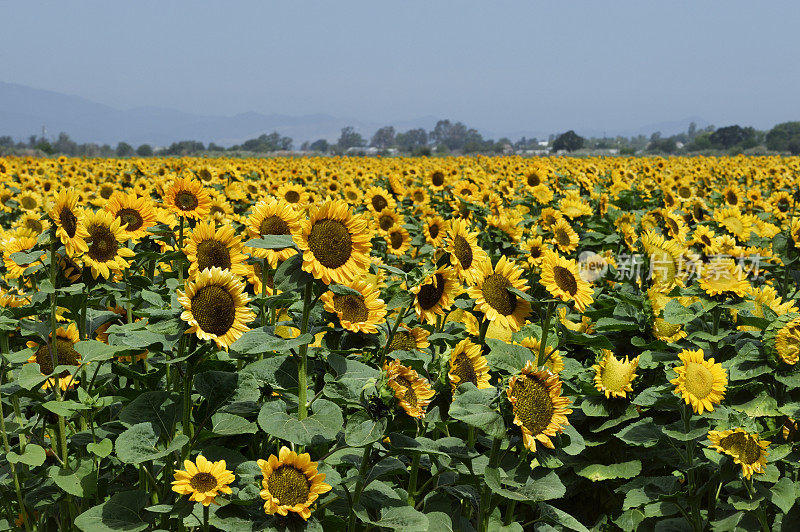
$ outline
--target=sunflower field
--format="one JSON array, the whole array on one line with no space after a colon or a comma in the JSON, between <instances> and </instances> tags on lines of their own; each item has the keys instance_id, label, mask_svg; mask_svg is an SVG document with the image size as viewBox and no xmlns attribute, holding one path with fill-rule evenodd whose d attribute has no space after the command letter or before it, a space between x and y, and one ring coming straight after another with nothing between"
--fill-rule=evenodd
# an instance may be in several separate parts
<instances>
[{"instance_id":1,"label":"sunflower field","mask_svg":"<svg viewBox=\"0 0 800 532\"><path fill-rule=\"evenodd\" d=\"M61 159L0 158L0 352L0 433L0 529L97 532L159 530L335 530L468 531L507 530L795 530L800 516L800 370L800 189L800 158L489 158Z\"/></svg>"}]
</instances>

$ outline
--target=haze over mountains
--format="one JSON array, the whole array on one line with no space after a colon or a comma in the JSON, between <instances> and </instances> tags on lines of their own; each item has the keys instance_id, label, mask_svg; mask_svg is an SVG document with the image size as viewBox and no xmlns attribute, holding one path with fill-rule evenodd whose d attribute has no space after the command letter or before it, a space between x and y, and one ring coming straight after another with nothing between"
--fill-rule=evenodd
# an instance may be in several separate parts
<instances>
[{"instance_id":1,"label":"haze over mountains","mask_svg":"<svg viewBox=\"0 0 800 532\"><path fill-rule=\"evenodd\" d=\"M117 109L75 96L0 81L0 136L8 135L17 140L26 139L32 135L41 135L42 127L46 128L48 137L53 138L63 131L75 141L114 145L122 140L134 146L146 143L156 146L165 146L181 140L196 140L206 143L212 142L227 147L272 131L293 138L297 147L303 142L323 138L332 142L337 139L342 128L352 126L367 139L380 127L392 124L398 132L416 128L431 130L440 118L458 121L460 117L439 117L429 116L387 124L321 114L294 116L250 112L229 116L202 115L157 107L144 107L125 110ZM578 124L565 124L563 130L573 129L586 137L649 135L657 130L666 136L686 131L691 121L700 129L708 125L701 117L689 117L681 120L646 125L631 131L615 130L610 124L608 128ZM466 125L475 128L485 137L496 139L504 137L516 140L523 136L530 138L546 138L551 134L564 131L539 131L535 124L520 123L517 131L494 131L483 129L479 123Z\"/></svg>"}]
</instances>

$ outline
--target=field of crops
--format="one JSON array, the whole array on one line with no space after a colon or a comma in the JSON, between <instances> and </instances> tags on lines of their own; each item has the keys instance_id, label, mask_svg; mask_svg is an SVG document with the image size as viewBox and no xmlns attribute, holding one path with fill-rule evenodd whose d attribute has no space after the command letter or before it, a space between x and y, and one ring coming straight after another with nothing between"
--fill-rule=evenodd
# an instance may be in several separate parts
<instances>
[{"instance_id":1,"label":"field of crops","mask_svg":"<svg viewBox=\"0 0 800 532\"><path fill-rule=\"evenodd\" d=\"M797 208L800 158L482 158L82 159L0 159L0 218L3 258L0 303L1 388L0 529L108 531L175 530L695 530L793 530L798 523L800 412L800 214Z\"/></svg>"}]
</instances>

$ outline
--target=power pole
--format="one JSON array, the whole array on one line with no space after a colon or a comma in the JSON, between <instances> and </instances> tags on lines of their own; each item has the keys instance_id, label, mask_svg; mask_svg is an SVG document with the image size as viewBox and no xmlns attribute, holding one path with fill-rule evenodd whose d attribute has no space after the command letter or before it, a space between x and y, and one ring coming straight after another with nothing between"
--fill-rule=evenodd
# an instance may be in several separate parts
<instances>
[{"instance_id":1,"label":"power pole","mask_svg":"<svg viewBox=\"0 0 800 532\"><path fill-rule=\"evenodd\" d=\"M44 141L46 140L46 126L43 125L42 128L42 134L41 138L43 142Z\"/></svg>"}]
</instances>

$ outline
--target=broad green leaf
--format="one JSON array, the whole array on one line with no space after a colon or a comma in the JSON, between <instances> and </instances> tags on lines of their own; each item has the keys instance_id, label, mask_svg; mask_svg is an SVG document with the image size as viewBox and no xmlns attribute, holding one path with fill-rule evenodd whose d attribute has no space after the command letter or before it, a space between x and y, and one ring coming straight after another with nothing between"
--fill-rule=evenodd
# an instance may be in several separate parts
<instances>
[{"instance_id":1,"label":"broad green leaf","mask_svg":"<svg viewBox=\"0 0 800 532\"><path fill-rule=\"evenodd\" d=\"M151 525L146 519L144 508L148 503L150 498L149 494L143 491L127 491L114 494L106 501L91 508L78 516L73 523L83 532L139 532L147 529Z\"/></svg>"},{"instance_id":2,"label":"broad green leaf","mask_svg":"<svg viewBox=\"0 0 800 532\"><path fill-rule=\"evenodd\" d=\"M427 517L422 513L409 506L395 506L382 509L379 520L365 520L369 523L382 528L412 532L416 531L425 532L429 531L429 522Z\"/></svg>"},{"instance_id":3,"label":"broad green leaf","mask_svg":"<svg viewBox=\"0 0 800 532\"><path fill-rule=\"evenodd\" d=\"M385 433L387 424L387 419L383 418L376 421L370 418L366 412L362 411L358 411L348 417L345 427L344 434L346 444L352 447L361 447L377 441L381 439Z\"/></svg>"},{"instance_id":4,"label":"broad green leaf","mask_svg":"<svg viewBox=\"0 0 800 532\"><path fill-rule=\"evenodd\" d=\"M749 417L768 417L779 416L782 414L778 409L778 404L777 400L766 392L763 392L746 403L739 405L733 405L732 408L737 411L745 414Z\"/></svg>"},{"instance_id":5,"label":"broad green leaf","mask_svg":"<svg viewBox=\"0 0 800 532\"><path fill-rule=\"evenodd\" d=\"M13 451L9 451L6 456L7 460L12 464L21 463L33 467L37 467L41 465L45 462L46 456L45 450L41 446L34 444L28 444L22 454L18 454Z\"/></svg>"},{"instance_id":6,"label":"broad green leaf","mask_svg":"<svg viewBox=\"0 0 800 532\"><path fill-rule=\"evenodd\" d=\"M335 404L324 399L318 399L313 403L311 415L302 420L298 420L296 413L287 413L286 403L280 400L275 400L264 404L258 416L258 421L260 428L269 434L299 445L316 445L333 440L342 429L344 423L341 409Z\"/></svg>"},{"instance_id":7,"label":"broad green leaf","mask_svg":"<svg viewBox=\"0 0 800 532\"><path fill-rule=\"evenodd\" d=\"M380 370L355 360L350 359L334 354L329 354L327 361L336 374L336 379L326 378L325 392L327 396L335 399L340 398L356 401L360 399L362 390L370 384L375 382L380 376Z\"/></svg>"},{"instance_id":8,"label":"broad green leaf","mask_svg":"<svg viewBox=\"0 0 800 532\"><path fill-rule=\"evenodd\" d=\"M484 473L484 479L486 483L493 492L508 499L532 503L560 498L567 492L556 471L552 471L539 479L529 478L524 484L507 477L501 477L500 469L486 467Z\"/></svg>"},{"instance_id":9,"label":"broad green leaf","mask_svg":"<svg viewBox=\"0 0 800 532\"><path fill-rule=\"evenodd\" d=\"M449 411L451 417L482 430L491 437L500 438L505 437L506 429L502 417L496 409L491 406L491 401L496 392L494 388L479 390L471 383L466 383L459 386L457 390Z\"/></svg>"},{"instance_id":10,"label":"broad green leaf","mask_svg":"<svg viewBox=\"0 0 800 532\"><path fill-rule=\"evenodd\" d=\"M75 350L81 354L81 362L86 363L97 363L112 359L118 353L125 350L124 347L116 346L112 346L105 343L94 340L85 340L79 342L74 345Z\"/></svg>"},{"instance_id":11,"label":"broad green leaf","mask_svg":"<svg viewBox=\"0 0 800 532\"><path fill-rule=\"evenodd\" d=\"M225 436L248 434L255 434L258 429L256 423L249 421L242 417L237 415L226 413L217 413L212 416L210 430L218 435Z\"/></svg>"},{"instance_id":12,"label":"broad green leaf","mask_svg":"<svg viewBox=\"0 0 800 532\"><path fill-rule=\"evenodd\" d=\"M635 460L626 462L608 465L592 464L577 469L576 473L594 482L619 478L632 478L636 476L641 472L642 466L640 460Z\"/></svg>"},{"instance_id":13,"label":"broad green leaf","mask_svg":"<svg viewBox=\"0 0 800 532\"><path fill-rule=\"evenodd\" d=\"M797 500L798 493L796 483L787 477L783 477L778 482L774 484L770 490L770 501L780 508L783 513L788 513Z\"/></svg>"},{"instance_id":14,"label":"broad green leaf","mask_svg":"<svg viewBox=\"0 0 800 532\"><path fill-rule=\"evenodd\" d=\"M158 459L179 449L189 441L188 436L181 434L175 437L169 446L159 445L158 438L151 423L139 423L126 430L118 436L115 445L117 457L124 463L136 465L146 461Z\"/></svg>"},{"instance_id":15,"label":"broad green leaf","mask_svg":"<svg viewBox=\"0 0 800 532\"><path fill-rule=\"evenodd\" d=\"M128 425L135 425L141 423L155 423L162 434L167 434L178 420L182 410L182 404L179 396L166 391L144 391L120 411L119 420Z\"/></svg>"},{"instance_id":16,"label":"broad green leaf","mask_svg":"<svg viewBox=\"0 0 800 532\"><path fill-rule=\"evenodd\" d=\"M661 429L653 423L652 418L645 418L629 425L616 433L615 436L627 444L645 447L651 447L657 444L661 436Z\"/></svg>"},{"instance_id":17,"label":"broad green leaf","mask_svg":"<svg viewBox=\"0 0 800 532\"><path fill-rule=\"evenodd\" d=\"M539 506L541 512L542 518L546 519L559 526L579 532L589 532L587 528L574 517L566 512L560 509L545 503L540 503Z\"/></svg>"},{"instance_id":18,"label":"broad green leaf","mask_svg":"<svg viewBox=\"0 0 800 532\"><path fill-rule=\"evenodd\" d=\"M34 362L22 365L20 368L14 371L15 375L15 383L22 388L26 390L31 390L41 385L47 378L46 376L41 373L39 364Z\"/></svg>"},{"instance_id":19,"label":"broad green leaf","mask_svg":"<svg viewBox=\"0 0 800 532\"><path fill-rule=\"evenodd\" d=\"M291 248L298 249L295 244L291 235L274 235L265 235L260 238L249 239L245 244L245 247L263 249L280 249Z\"/></svg>"},{"instance_id":20,"label":"broad green leaf","mask_svg":"<svg viewBox=\"0 0 800 532\"><path fill-rule=\"evenodd\" d=\"M111 453L113 448L113 444L111 440L107 438L103 438L100 442L94 443L94 442L87 444L87 451L91 452L100 458L105 458Z\"/></svg>"},{"instance_id":21,"label":"broad green leaf","mask_svg":"<svg viewBox=\"0 0 800 532\"><path fill-rule=\"evenodd\" d=\"M230 346L230 350L241 355L248 355L265 353L270 352L285 352L313 342L314 338L312 335L307 333L291 339L286 339L275 335L267 331L273 327L252 329L246 332Z\"/></svg>"},{"instance_id":22,"label":"broad green leaf","mask_svg":"<svg viewBox=\"0 0 800 532\"><path fill-rule=\"evenodd\" d=\"M97 486L97 482L96 473L93 468L93 460L84 459L80 461L78 467L74 469L64 469L58 466L54 466L50 467L49 474L59 488L65 492L75 496L84 498L92 496L96 492Z\"/></svg>"}]
</instances>

